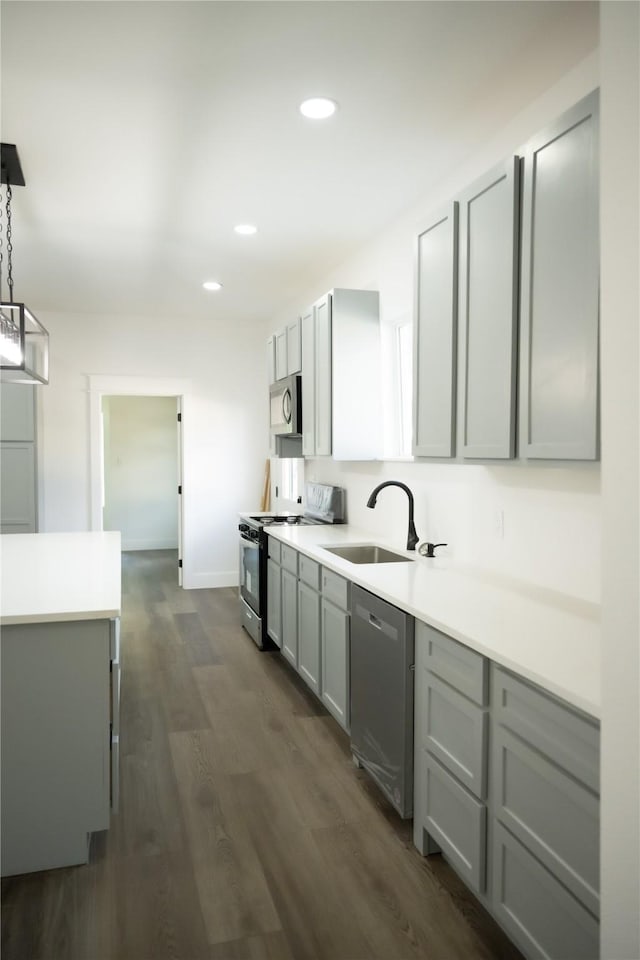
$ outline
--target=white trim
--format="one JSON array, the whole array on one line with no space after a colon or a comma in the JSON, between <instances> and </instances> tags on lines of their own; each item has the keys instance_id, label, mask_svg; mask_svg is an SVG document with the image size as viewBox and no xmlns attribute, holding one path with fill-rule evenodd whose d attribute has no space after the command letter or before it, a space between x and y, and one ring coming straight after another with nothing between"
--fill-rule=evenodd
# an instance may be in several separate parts
<instances>
[{"instance_id":1,"label":"white trim","mask_svg":"<svg viewBox=\"0 0 640 960\"><path fill-rule=\"evenodd\" d=\"M203 573L188 576L185 572L183 586L187 589L201 589L208 588L239 587L239 574L237 569L232 571Z\"/></svg>"},{"instance_id":2,"label":"white trim","mask_svg":"<svg viewBox=\"0 0 640 960\"><path fill-rule=\"evenodd\" d=\"M89 473L90 495L90 530L95 531L102 531L102 441L101 432L103 396L174 396L178 398L178 405L182 415L182 426L184 430L186 399L192 392L192 381L185 379L151 378L147 377L88 375L90 454ZM185 479L184 456L184 446L181 442L179 454L180 460L179 477L184 489ZM178 498L179 510L178 522L180 531L184 531L184 495ZM185 542L183 538L184 552L182 556L183 574L187 563Z\"/></svg>"}]
</instances>

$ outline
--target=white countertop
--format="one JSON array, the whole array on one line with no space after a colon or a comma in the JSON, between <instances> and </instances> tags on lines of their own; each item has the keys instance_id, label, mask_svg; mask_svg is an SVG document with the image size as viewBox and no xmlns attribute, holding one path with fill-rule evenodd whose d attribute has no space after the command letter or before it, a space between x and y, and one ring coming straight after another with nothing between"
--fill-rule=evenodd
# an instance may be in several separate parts
<instances>
[{"instance_id":1,"label":"white countertop","mask_svg":"<svg viewBox=\"0 0 640 960\"><path fill-rule=\"evenodd\" d=\"M0 536L0 621L2 625L118 617L121 609L121 553L119 532L78 532L69 533L7 534Z\"/></svg>"},{"instance_id":2,"label":"white countertop","mask_svg":"<svg viewBox=\"0 0 640 960\"><path fill-rule=\"evenodd\" d=\"M446 559L429 559L405 551L395 543L384 542L347 525L269 527L268 534L300 551L325 566L502 665L539 685L594 717L600 716L600 607L580 599L462 565ZM328 552L322 547L373 542L415 558L413 562L370 565L353 564Z\"/></svg>"}]
</instances>

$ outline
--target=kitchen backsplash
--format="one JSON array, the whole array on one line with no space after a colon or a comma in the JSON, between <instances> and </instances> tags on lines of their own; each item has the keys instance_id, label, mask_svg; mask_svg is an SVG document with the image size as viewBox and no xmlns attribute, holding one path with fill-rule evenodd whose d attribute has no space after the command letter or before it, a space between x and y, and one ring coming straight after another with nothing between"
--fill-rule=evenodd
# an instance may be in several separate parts
<instances>
[{"instance_id":1,"label":"kitchen backsplash","mask_svg":"<svg viewBox=\"0 0 640 960\"><path fill-rule=\"evenodd\" d=\"M326 458L307 461L306 479L336 484L347 488L347 522L401 548L406 540L408 509L406 494L391 487L380 492L375 510L365 506L372 489L383 480L394 479L407 483L415 496L415 524L420 541L447 542L440 555L495 573L593 602L600 602L600 550L601 546L600 469L598 464L562 466L499 466L434 464L406 461L389 461L372 463L338 462Z\"/></svg>"}]
</instances>

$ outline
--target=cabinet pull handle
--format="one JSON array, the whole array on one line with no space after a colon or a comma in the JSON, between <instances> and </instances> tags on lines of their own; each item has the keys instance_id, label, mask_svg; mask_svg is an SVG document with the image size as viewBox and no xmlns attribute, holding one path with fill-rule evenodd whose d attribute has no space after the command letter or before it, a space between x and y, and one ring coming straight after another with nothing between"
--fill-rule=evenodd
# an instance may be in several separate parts
<instances>
[{"instance_id":1,"label":"cabinet pull handle","mask_svg":"<svg viewBox=\"0 0 640 960\"><path fill-rule=\"evenodd\" d=\"M376 616L369 612L369 620L372 626L379 630L383 629L382 628L382 622Z\"/></svg>"}]
</instances>

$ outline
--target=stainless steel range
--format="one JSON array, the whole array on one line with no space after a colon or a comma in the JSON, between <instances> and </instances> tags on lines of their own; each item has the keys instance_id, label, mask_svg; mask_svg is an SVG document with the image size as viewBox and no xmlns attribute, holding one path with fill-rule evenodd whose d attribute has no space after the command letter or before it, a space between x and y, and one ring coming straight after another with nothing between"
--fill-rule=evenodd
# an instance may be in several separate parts
<instances>
[{"instance_id":1,"label":"stainless steel range","mask_svg":"<svg viewBox=\"0 0 640 960\"><path fill-rule=\"evenodd\" d=\"M273 646L267 635L266 627L267 607L267 538L269 527L276 525L299 525L345 523L345 492L343 488L317 483L306 483L305 488L305 510L303 514L241 514L239 526L240 542L240 597L242 625L260 649L264 650Z\"/></svg>"}]
</instances>

